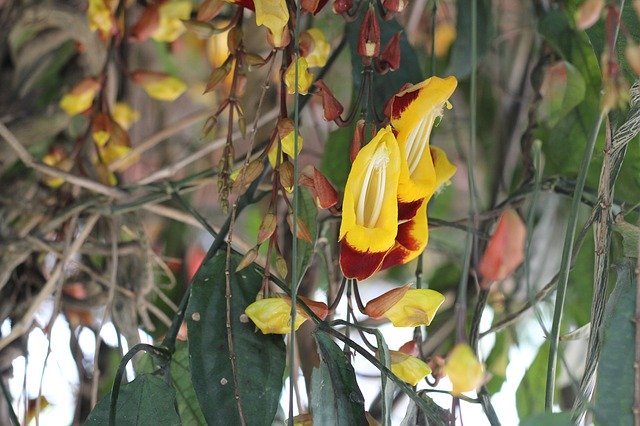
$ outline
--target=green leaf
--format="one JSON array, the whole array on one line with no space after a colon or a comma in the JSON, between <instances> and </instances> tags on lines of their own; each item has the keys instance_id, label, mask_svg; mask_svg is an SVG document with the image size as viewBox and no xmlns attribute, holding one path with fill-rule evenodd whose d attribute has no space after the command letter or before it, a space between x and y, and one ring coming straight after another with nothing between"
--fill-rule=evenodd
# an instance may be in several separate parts
<instances>
[{"instance_id":1,"label":"green leaf","mask_svg":"<svg viewBox=\"0 0 640 426\"><path fill-rule=\"evenodd\" d=\"M563 412L561 413L547 413L535 415L523 420L520 425L523 426L571 426L574 424L571 419L571 412Z\"/></svg>"},{"instance_id":2,"label":"green leaf","mask_svg":"<svg viewBox=\"0 0 640 426\"><path fill-rule=\"evenodd\" d=\"M324 154L321 161L320 167L320 171L335 185L338 190L344 190L346 182L351 165L349 158L349 152L354 130L353 126L336 129L330 132L324 148Z\"/></svg>"},{"instance_id":3,"label":"green leaf","mask_svg":"<svg viewBox=\"0 0 640 426\"><path fill-rule=\"evenodd\" d=\"M603 339L601 352L597 372L597 380L595 392L595 402L594 419L596 424L605 425L612 425L633 424L634 383L635 335L635 302L636 282L634 270L636 261L628 259L619 267L616 285L606 304L604 317L605 321L602 331Z\"/></svg>"},{"instance_id":4,"label":"green leaf","mask_svg":"<svg viewBox=\"0 0 640 426\"><path fill-rule=\"evenodd\" d=\"M558 122L584 99L585 91L585 82L580 73L575 67L568 62L564 61L560 61L546 68L542 88L541 90L543 94L538 110L538 120L545 121L550 126L555 126Z\"/></svg>"},{"instance_id":5,"label":"green leaf","mask_svg":"<svg viewBox=\"0 0 640 426\"><path fill-rule=\"evenodd\" d=\"M509 350L512 343L512 336L508 333L497 333L495 343L486 361L487 371L492 375L491 379L487 384L487 389L490 394L497 393L501 388L506 378L506 370L509 363Z\"/></svg>"},{"instance_id":6,"label":"green leaf","mask_svg":"<svg viewBox=\"0 0 640 426\"><path fill-rule=\"evenodd\" d=\"M571 176L577 176L586 143L594 121L599 113L599 95L601 84L598 60L585 33L576 31L566 14L561 11L554 11L549 13L541 20L538 29L541 34L557 51L566 61L572 64L584 81L587 95L582 102L554 125L541 124L536 132L535 136L543 142L543 149L545 156L545 174L565 174ZM597 184L599 168L597 164L602 162L601 149L596 148L596 152L587 184L592 187ZM601 138L599 147L603 146Z\"/></svg>"},{"instance_id":7,"label":"green leaf","mask_svg":"<svg viewBox=\"0 0 640 426\"><path fill-rule=\"evenodd\" d=\"M456 39L452 47L451 59L445 75L454 75L460 80L464 79L470 75L471 71L471 11L471 0L463 0L457 2ZM488 51L492 37L491 16L491 2L487 0L482 0L477 2L477 48L478 58L480 58Z\"/></svg>"},{"instance_id":8,"label":"green leaf","mask_svg":"<svg viewBox=\"0 0 640 426\"><path fill-rule=\"evenodd\" d=\"M253 302L261 287L262 277L253 265L234 273L241 256L234 255L230 261L230 274L231 304L230 309L232 354L228 345L225 271L226 253L220 252L201 266L191 284L191 296L186 315L188 327L191 377L204 417L209 425L226 425L240 424L240 406L247 425L271 425L277 410L281 392L285 361L285 345L281 335L265 335L258 331L251 322L240 320L246 307ZM232 356L235 361L235 378L231 362Z\"/></svg>"},{"instance_id":9,"label":"green leaf","mask_svg":"<svg viewBox=\"0 0 640 426\"><path fill-rule=\"evenodd\" d=\"M413 48L409 43L403 27L394 19L380 25L381 39L381 51L392 36L401 31L400 41L401 59L400 68L381 76L374 73L373 80L373 105L376 109L378 115L382 116L384 104L406 83L417 83L423 79L423 74L420 68L417 56ZM353 85L356 94L362 84L363 69L362 60L357 51L360 29L366 10L366 6L361 9L360 16L354 21L347 24L345 33L351 53L352 63ZM383 22L381 17L377 15L378 22Z\"/></svg>"},{"instance_id":10,"label":"green leaf","mask_svg":"<svg viewBox=\"0 0 640 426\"><path fill-rule=\"evenodd\" d=\"M343 351L333 341L329 335L322 331L318 330L314 334L321 359L319 367L314 370L312 376L311 405L313 416L313 423L319 425L368 425L365 417L364 398L357 384L354 370Z\"/></svg>"},{"instance_id":11,"label":"green leaf","mask_svg":"<svg viewBox=\"0 0 640 426\"><path fill-rule=\"evenodd\" d=\"M298 192L299 197L298 206L299 217L306 226L312 238L313 244L298 238L298 252L296 258L298 281L299 283L302 279L311 262L314 251L315 242L317 238L317 208L312 195L306 188L301 188Z\"/></svg>"},{"instance_id":12,"label":"green leaf","mask_svg":"<svg viewBox=\"0 0 640 426\"><path fill-rule=\"evenodd\" d=\"M132 382L122 385L118 397L115 424L119 426L144 426L157 423L160 418L163 425L182 425L176 409L175 391L158 377L148 374L143 374L136 377ZM109 425L110 393L98 403L89 415L85 423L86 426Z\"/></svg>"},{"instance_id":13,"label":"green leaf","mask_svg":"<svg viewBox=\"0 0 640 426\"><path fill-rule=\"evenodd\" d=\"M429 426L427 425L437 424L432 417L430 420L429 417L425 412L423 408L418 406L416 402L410 399L406 414L400 426ZM427 396L426 392L422 391L418 393L420 397L430 409L432 413L436 413L436 418L443 421L442 424L449 424L445 421L451 418L450 412L436 404L431 398Z\"/></svg>"},{"instance_id":14,"label":"green leaf","mask_svg":"<svg viewBox=\"0 0 640 426\"><path fill-rule=\"evenodd\" d=\"M622 236L622 240L623 252L624 256L632 258L638 258L638 248L640 233L640 227L634 225L624 221L619 223L615 223L613 229L617 232Z\"/></svg>"}]
</instances>

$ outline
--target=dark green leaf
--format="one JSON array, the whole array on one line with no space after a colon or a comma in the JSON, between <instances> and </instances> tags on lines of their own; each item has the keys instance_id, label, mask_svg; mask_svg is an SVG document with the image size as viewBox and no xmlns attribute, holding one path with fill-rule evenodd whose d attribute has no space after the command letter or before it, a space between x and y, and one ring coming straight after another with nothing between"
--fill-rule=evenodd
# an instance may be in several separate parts
<instances>
[{"instance_id":1,"label":"dark green leaf","mask_svg":"<svg viewBox=\"0 0 640 426\"><path fill-rule=\"evenodd\" d=\"M349 159L349 152L354 130L353 126L340 128L330 133L324 148L324 154L321 161L320 168L321 172L336 186L338 190L343 190L345 186L347 178L351 165Z\"/></svg>"},{"instance_id":2,"label":"dark green leaf","mask_svg":"<svg viewBox=\"0 0 640 426\"><path fill-rule=\"evenodd\" d=\"M382 116L382 107L390 97L397 93L402 86L407 83L417 83L423 79L423 74L420 69L418 59L413 47L409 43L403 28L395 19L380 25L381 37L381 50L393 35L402 31L400 39L401 59L400 68L383 75L374 75L373 92L373 105L376 109L378 115ZM345 32L351 53L352 61L352 70L355 93L357 93L362 83L362 75L363 67L361 57L356 53L359 39L359 32L366 7L362 7L359 18L352 22L347 24ZM383 22L381 17L377 16L378 22Z\"/></svg>"},{"instance_id":3,"label":"dark green leaf","mask_svg":"<svg viewBox=\"0 0 640 426\"><path fill-rule=\"evenodd\" d=\"M561 413L547 413L535 415L526 419L521 422L521 426L571 426L574 424L571 419L571 413L567 412L563 412Z\"/></svg>"},{"instance_id":4,"label":"dark green leaf","mask_svg":"<svg viewBox=\"0 0 640 426\"><path fill-rule=\"evenodd\" d=\"M402 421L401 426L426 426L436 424L440 423L435 422L433 418L429 419L425 412L423 407L419 407L414 400L410 400L404 419ZM422 391L418 394L424 402L430 409L432 414L435 414L437 419L443 421L442 424L449 424L445 421L451 418L450 412L448 410L444 409L434 402L431 398L427 396L426 392Z\"/></svg>"},{"instance_id":5,"label":"dark green leaf","mask_svg":"<svg viewBox=\"0 0 640 426\"><path fill-rule=\"evenodd\" d=\"M640 227L634 225L627 222L621 222L615 224L613 229L617 232L622 236L622 243L624 256L629 257L638 257L638 248L640 233Z\"/></svg>"},{"instance_id":6,"label":"dark green leaf","mask_svg":"<svg viewBox=\"0 0 640 426\"><path fill-rule=\"evenodd\" d=\"M452 51L449 66L445 74L456 76L459 80L464 79L471 74L471 0L463 0L457 2L456 39L452 47ZM477 28L477 48L478 58L481 58L488 50L492 36L491 19L491 2L487 0L482 0L477 2L478 11Z\"/></svg>"},{"instance_id":7,"label":"dark green leaf","mask_svg":"<svg viewBox=\"0 0 640 426\"><path fill-rule=\"evenodd\" d=\"M633 424L634 380L635 338L635 301L636 283L634 270L636 261L628 259L619 267L616 285L606 304L604 317L605 321L602 331L603 339L599 365L597 371L597 382L595 392L595 400L594 419L596 424L605 425L614 425Z\"/></svg>"},{"instance_id":8,"label":"dark green leaf","mask_svg":"<svg viewBox=\"0 0 640 426\"><path fill-rule=\"evenodd\" d=\"M117 402L116 420L115 424L119 426L144 426L152 424L158 424L158 420L162 419L162 425L178 425L182 424L177 412L175 394L174 390L158 377L147 374L141 374L131 382L121 386ZM110 395L106 395L95 407L86 420L85 425L90 426L109 425Z\"/></svg>"},{"instance_id":9,"label":"dark green leaf","mask_svg":"<svg viewBox=\"0 0 640 426\"><path fill-rule=\"evenodd\" d=\"M225 293L225 253L219 253L201 266L191 284L191 296L186 315L188 325L190 362L192 380L203 414L209 425L226 425L240 424L240 406L247 425L272 425L279 402L285 365L285 345L281 335L265 335L258 331L251 322L240 321L246 307L253 302L261 287L262 277L252 265L237 273L234 272L240 259L238 255L233 256L230 263L231 307L230 312L233 355L229 349L226 323L227 311ZM231 362L232 355L235 360L235 377Z\"/></svg>"},{"instance_id":10,"label":"dark green leaf","mask_svg":"<svg viewBox=\"0 0 640 426\"><path fill-rule=\"evenodd\" d=\"M540 103L538 111L538 119L542 121L546 121L548 126L555 126L560 120L583 100L585 95L585 82L580 73L573 65L565 61L561 61L546 68L543 86L545 91Z\"/></svg>"},{"instance_id":11,"label":"dark green leaf","mask_svg":"<svg viewBox=\"0 0 640 426\"><path fill-rule=\"evenodd\" d=\"M357 384L354 370L343 351L334 343L329 335L319 330L314 333L321 359L320 366L314 370L312 377L311 404L313 416L313 423L319 425L367 425L364 407L364 398Z\"/></svg>"}]
</instances>

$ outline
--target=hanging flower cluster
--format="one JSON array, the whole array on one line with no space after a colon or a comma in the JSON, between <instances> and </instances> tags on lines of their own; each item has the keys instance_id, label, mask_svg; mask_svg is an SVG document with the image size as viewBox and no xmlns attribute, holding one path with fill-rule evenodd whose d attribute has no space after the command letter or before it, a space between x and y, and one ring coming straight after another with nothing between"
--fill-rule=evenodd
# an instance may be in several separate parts
<instances>
[{"instance_id":1,"label":"hanging flower cluster","mask_svg":"<svg viewBox=\"0 0 640 426\"><path fill-rule=\"evenodd\" d=\"M394 96L388 106L391 125L384 128L357 154L347 180L343 204L343 215L339 237L341 245L340 265L345 277L364 280L379 270L408 262L418 256L424 249L428 240L428 233L426 209L428 201L439 188L452 177L456 169L449 161L442 150L430 146L430 134L435 124L441 117L445 106L450 107L448 100L458 84L454 77L441 78L432 77L418 84L409 86Z\"/></svg>"}]
</instances>

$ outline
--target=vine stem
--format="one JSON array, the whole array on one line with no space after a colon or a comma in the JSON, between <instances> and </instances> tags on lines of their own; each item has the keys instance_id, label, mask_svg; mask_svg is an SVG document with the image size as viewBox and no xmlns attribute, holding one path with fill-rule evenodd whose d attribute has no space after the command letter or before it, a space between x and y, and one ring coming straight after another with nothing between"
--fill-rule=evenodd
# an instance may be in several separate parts
<instances>
[{"instance_id":1,"label":"vine stem","mask_svg":"<svg viewBox=\"0 0 640 426\"><path fill-rule=\"evenodd\" d=\"M634 420L636 425L640 424L640 325L639 327L640 321L640 241L639 239L638 248L638 258L635 271L636 277L636 288L635 325L635 357L634 370L635 374L634 387L634 403L633 408Z\"/></svg>"},{"instance_id":2,"label":"vine stem","mask_svg":"<svg viewBox=\"0 0 640 426\"><path fill-rule=\"evenodd\" d=\"M572 257L578 218L578 211L588 172L598 134L604 118L604 112L600 111L593 127L588 142L586 146L574 192L564 242L555 303L553 319L550 337L550 346L547 371L545 395L545 411L552 411L554 396L554 392L561 322L563 314L570 269L570 261Z\"/></svg>"}]
</instances>

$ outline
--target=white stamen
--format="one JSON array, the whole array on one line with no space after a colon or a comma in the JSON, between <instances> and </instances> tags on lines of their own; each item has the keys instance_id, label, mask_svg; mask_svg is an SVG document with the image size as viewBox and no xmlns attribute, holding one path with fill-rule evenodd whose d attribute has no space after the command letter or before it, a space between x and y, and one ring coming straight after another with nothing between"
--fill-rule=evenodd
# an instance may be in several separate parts
<instances>
[{"instance_id":1,"label":"white stamen","mask_svg":"<svg viewBox=\"0 0 640 426\"><path fill-rule=\"evenodd\" d=\"M411 177L417 168L423 154L429 143L430 135L436 119L442 117L443 111L444 103L435 108L429 113L425 115L418 125L413 128L409 134L405 146L405 157L407 161L410 175Z\"/></svg>"},{"instance_id":2,"label":"white stamen","mask_svg":"<svg viewBox=\"0 0 640 426\"><path fill-rule=\"evenodd\" d=\"M387 149L384 145L380 145L375 151L367 166L357 198L356 218L356 222L361 225L370 228L375 226L380 216L382 209L382 203L385 194L386 178L386 167L389 161L389 153Z\"/></svg>"}]
</instances>

